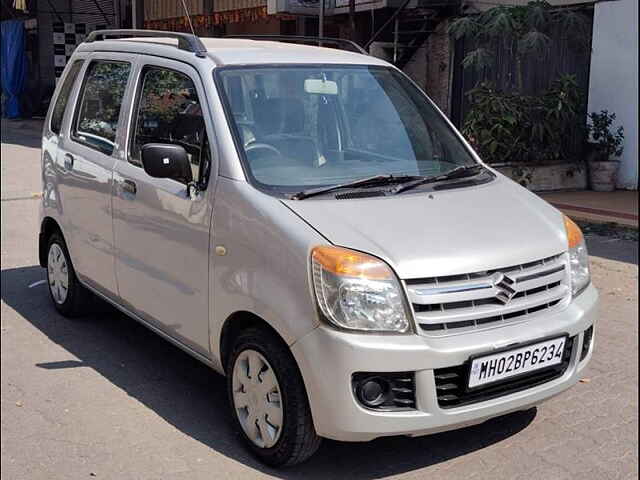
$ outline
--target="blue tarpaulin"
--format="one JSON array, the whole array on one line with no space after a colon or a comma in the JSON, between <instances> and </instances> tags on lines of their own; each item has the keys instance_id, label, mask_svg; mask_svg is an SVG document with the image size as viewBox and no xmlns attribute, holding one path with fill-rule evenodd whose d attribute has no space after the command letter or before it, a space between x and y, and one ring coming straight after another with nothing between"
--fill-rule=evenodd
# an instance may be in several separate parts
<instances>
[{"instance_id":1,"label":"blue tarpaulin","mask_svg":"<svg viewBox=\"0 0 640 480\"><path fill-rule=\"evenodd\" d=\"M8 20L1 22L1 57L0 66L2 90L6 98L4 108L5 116L9 118L16 118L21 116L20 99L20 95L26 86L27 74L27 59L25 49L25 33L23 21L19 20Z\"/></svg>"}]
</instances>

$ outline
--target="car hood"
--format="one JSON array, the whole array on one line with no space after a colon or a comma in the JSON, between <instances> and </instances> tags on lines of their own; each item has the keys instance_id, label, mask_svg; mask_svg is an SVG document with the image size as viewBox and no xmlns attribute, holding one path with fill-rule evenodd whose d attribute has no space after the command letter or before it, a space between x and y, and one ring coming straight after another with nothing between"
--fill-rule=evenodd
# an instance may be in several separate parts
<instances>
[{"instance_id":1,"label":"car hood","mask_svg":"<svg viewBox=\"0 0 640 480\"><path fill-rule=\"evenodd\" d=\"M498 173L497 178L490 183L474 187L433 192L413 192L391 197L376 197L364 199L334 200L323 198L312 198L304 200L283 200L285 204L333 244L369 253L385 260L395 269L400 278L406 279L461 274L516 265L547 257L567 250L567 239L562 214L544 200Z\"/></svg>"}]
</instances>

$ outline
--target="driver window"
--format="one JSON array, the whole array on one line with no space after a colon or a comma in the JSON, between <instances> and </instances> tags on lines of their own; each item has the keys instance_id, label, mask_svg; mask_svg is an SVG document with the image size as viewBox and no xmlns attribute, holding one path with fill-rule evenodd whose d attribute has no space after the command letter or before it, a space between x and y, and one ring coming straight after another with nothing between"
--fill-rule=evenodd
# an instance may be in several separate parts
<instances>
[{"instance_id":1,"label":"driver window","mask_svg":"<svg viewBox=\"0 0 640 480\"><path fill-rule=\"evenodd\" d=\"M191 164L193 177L202 187L206 186L206 177L210 163L206 131L201 106L194 83L187 75L173 70L152 66L144 71L130 152L129 162L142 167L140 155L141 147L148 143L160 143L181 145L185 149Z\"/></svg>"}]
</instances>

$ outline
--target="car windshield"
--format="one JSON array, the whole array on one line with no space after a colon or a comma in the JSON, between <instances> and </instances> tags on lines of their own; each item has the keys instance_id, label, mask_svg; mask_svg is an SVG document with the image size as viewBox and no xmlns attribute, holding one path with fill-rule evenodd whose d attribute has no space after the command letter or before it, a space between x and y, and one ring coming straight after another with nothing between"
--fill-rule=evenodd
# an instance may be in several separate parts
<instances>
[{"instance_id":1,"label":"car windshield","mask_svg":"<svg viewBox=\"0 0 640 480\"><path fill-rule=\"evenodd\" d=\"M229 117L232 121L250 178L264 188L284 193L310 188L334 185L379 175L405 176L410 175L428 176L449 171L457 167L477 163L442 116L426 97L405 77L392 69L383 67L314 65L306 66L231 67L220 69L217 73Z\"/></svg>"}]
</instances>

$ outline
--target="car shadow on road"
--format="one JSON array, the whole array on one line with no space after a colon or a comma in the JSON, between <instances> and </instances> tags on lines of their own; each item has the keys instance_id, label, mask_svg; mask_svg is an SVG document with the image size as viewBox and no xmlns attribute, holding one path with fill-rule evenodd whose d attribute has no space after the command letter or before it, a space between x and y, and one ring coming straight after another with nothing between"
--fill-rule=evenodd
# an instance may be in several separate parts
<instances>
[{"instance_id":1,"label":"car shadow on road","mask_svg":"<svg viewBox=\"0 0 640 480\"><path fill-rule=\"evenodd\" d=\"M409 472L473 452L506 439L527 427L536 416L536 408L504 416L466 429L417 438L395 437L378 439L368 443L346 443L325 440L316 455L307 463L288 469L276 470L263 466L247 453L232 426L224 378L141 325L108 306L99 307L100 312L83 319L68 320L58 315L50 302L46 286L42 284L29 289L28 286L44 278L44 270L37 266L1 270L1 299L52 341L65 349L79 360L40 363L34 367L53 370L82 367L91 367L114 385L139 401L181 432L217 451L251 468L283 479L375 478Z\"/></svg>"}]
</instances>

